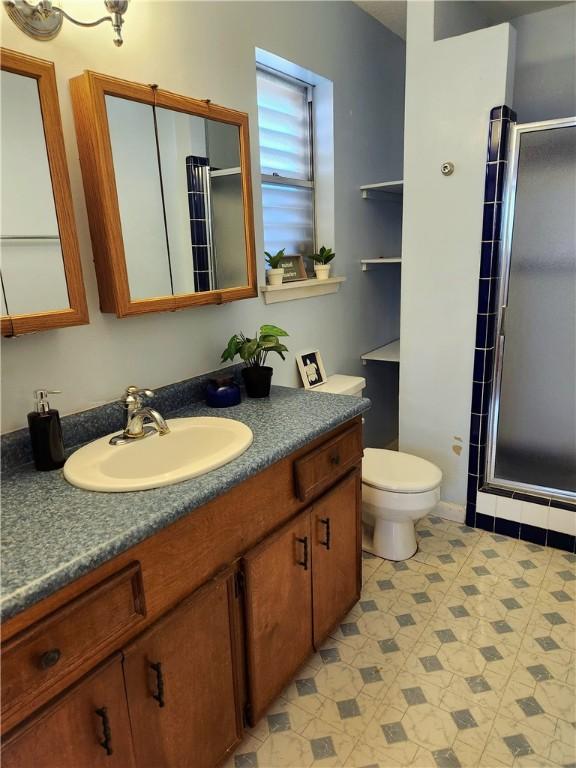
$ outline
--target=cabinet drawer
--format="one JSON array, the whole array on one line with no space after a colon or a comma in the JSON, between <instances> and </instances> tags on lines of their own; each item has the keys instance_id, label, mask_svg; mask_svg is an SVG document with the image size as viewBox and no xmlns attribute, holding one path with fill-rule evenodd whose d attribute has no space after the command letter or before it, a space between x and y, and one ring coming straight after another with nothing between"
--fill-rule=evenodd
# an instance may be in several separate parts
<instances>
[{"instance_id":1,"label":"cabinet drawer","mask_svg":"<svg viewBox=\"0 0 576 768\"><path fill-rule=\"evenodd\" d=\"M107 648L128 629L140 622L145 614L140 563L133 563L128 566L13 638L2 647L2 714L4 719L32 702L35 708L72 681L74 671L81 666L85 669L96 655Z\"/></svg>"},{"instance_id":2,"label":"cabinet drawer","mask_svg":"<svg viewBox=\"0 0 576 768\"><path fill-rule=\"evenodd\" d=\"M298 498L302 501L307 501L334 482L348 470L352 465L361 460L363 452L362 447L362 432L359 425L354 425L336 437L307 454L294 462L296 491Z\"/></svg>"}]
</instances>

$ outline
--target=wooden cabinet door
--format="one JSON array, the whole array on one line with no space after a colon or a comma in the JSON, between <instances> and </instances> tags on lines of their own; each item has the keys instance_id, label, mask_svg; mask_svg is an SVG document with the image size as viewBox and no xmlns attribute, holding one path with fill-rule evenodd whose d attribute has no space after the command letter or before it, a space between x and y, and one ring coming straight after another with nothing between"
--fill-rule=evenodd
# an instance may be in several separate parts
<instances>
[{"instance_id":1,"label":"wooden cabinet door","mask_svg":"<svg viewBox=\"0 0 576 768\"><path fill-rule=\"evenodd\" d=\"M309 512L305 511L247 554L243 559L245 578L245 601L250 722L256 723L295 673L312 649L312 632L310 522Z\"/></svg>"},{"instance_id":2,"label":"wooden cabinet door","mask_svg":"<svg viewBox=\"0 0 576 768\"><path fill-rule=\"evenodd\" d=\"M355 470L314 504L311 511L313 584L313 620L314 644L317 649L332 629L359 598L361 587L361 526L360 509L361 487L360 471Z\"/></svg>"},{"instance_id":3,"label":"wooden cabinet door","mask_svg":"<svg viewBox=\"0 0 576 768\"><path fill-rule=\"evenodd\" d=\"M121 657L117 655L83 680L7 737L2 748L2 768L131 768L135 765L132 749L131 736L121 663Z\"/></svg>"},{"instance_id":4,"label":"wooden cabinet door","mask_svg":"<svg viewBox=\"0 0 576 768\"><path fill-rule=\"evenodd\" d=\"M229 571L200 589L135 641L125 650L124 670L135 752L138 768L211 768L221 762L240 740L242 727L239 704L234 613L235 590L233 574Z\"/></svg>"}]
</instances>

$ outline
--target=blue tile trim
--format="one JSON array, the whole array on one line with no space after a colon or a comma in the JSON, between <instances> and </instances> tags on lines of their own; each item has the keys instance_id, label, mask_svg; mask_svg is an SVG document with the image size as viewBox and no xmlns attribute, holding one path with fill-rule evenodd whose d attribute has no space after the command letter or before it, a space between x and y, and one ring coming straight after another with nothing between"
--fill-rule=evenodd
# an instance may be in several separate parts
<instances>
[{"instance_id":1,"label":"blue tile trim","mask_svg":"<svg viewBox=\"0 0 576 768\"><path fill-rule=\"evenodd\" d=\"M490 279L492 275L492 258L493 244L490 240L489 242L482 242L481 247L481 255L480 278Z\"/></svg>"},{"instance_id":2,"label":"blue tile trim","mask_svg":"<svg viewBox=\"0 0 576 768\"><path fill-rule=\"evenodd\" d=\"M210 271L194 271L194 280L195 290L198 292L206 291L210 290Z\"/></svg>"},{"instance_id":3,"label":"blue tile trim","mask_svg":"<svg viewBox=\"0 0 576 768\"><path fill-rule=\"evenodd\" d=\"M576 552L576 537L571 535L548 530L547 545L551 547L573 553Z\"/></svg>"},{"instance_id":4,"label":"blue tile trim","mask_svg":"<svg viewBox=\"0 0 576 768\"><path fill-rule=\"evenodd\" d=\"M572 553L576 552L576 537L549 529L545 529L495 517L494 532L530 542L564 550ZM492 486L484 486L481 482L478 488L484 494L496 495L502 497L568 510L576 514L576 504L557 500L544 495L538 495L509 490ZM475 501L468 501L467 508L466 524L486 530L487 521L482 520L483 516L476 512L476 505ZM469 518L468 512L469 508L474 511Z\"/></svg>"},{"instance_id":5,"label":"blue tile trim","mask_svg":"<svg viewBox=\"0 0 576 768\"><path fill-rule=\"evenodd\" d=\"M494 529L495 533L508 536L512 538L519 539L520 529L520 523L499 518L495 518L495 525Z\"/></svg>"},{"instance_id":6,"label":"blue tile trim","mask_svg":"<svg viewBox=\"0 0 576 768\"><path fill-rule=\"evenodd\" d=\"M188 198L189 206L190 219L202 219L206 217L205 194L203 193L189 192Z\"/></svg>"},{"instance_id":7,"label":"blue tile trim","mask_svg":"<svg viewBox=\"0 0 576 768\"><path fill-rule=\"evenodd\" d=\"M186 159L187 166L208 166L209 164L208 158L203 156L196 156L190 155Z\"/></svg>"},{"instance_id":8,"label":"blue tile trim","mask_svg":"<svg viewBox=\"0 0 576 768\"><path fill-rule=\"evenodd\" d=\"M493 487L489 486L484 486L478 489L483 493L509 498L513 498L514 494L513 492L506 489Z\"/></svg>"},{"instance_id":9,"label":"blue tile trim","mask_svg":"<svg viewBox=\"0 0 576 768\"><path fill-rule=\"evenodd\" d=\"M528 493L520 491L513 491L495 486L483 485L478 488L482 493L510 498L520 501L524 501L565 510L572 511L576 514L576 502L566 501L560 500L544 494Z\"/></svg>"},{"instance_id":10,"label":"blue tile trim","mask_svg":"<svg viewBox=\"0 0 576 768\"><path fill-rule=\"evenodd\" d=\"M547 530L539 527L533 526L523 523L520 524L520 540L526 541L543 546L546 546Z\"/></svg>"},{"instance_id":11,"label":"blue tile trim","mask_svg":"<svg viewBox=\"0 0 576 768\"><path fill-rule=\"evenodd\" d=\"M210 266L210 256L208 252L210 248L209 225L209 208L210 204L209 191L205 184L206 174L206 168L209 168L209 158L191 155L186 158L186 166L188 189L188 198L190 222L190 233L192 249L192 259L194 271L194 283L195 291L207 291L211 289L213 276Z\"/></svg>"},{"instance_id":12,"label":"blue tile trim","mask_svg":"<svg viewBox=\"0 0 576 768\"><path fill-rule=\"evenodd\" d=\"M550 505L551 507L565 510L572 511L576 514L576 503L566 502L561 501L554 499L550 499Z\"/></svg>"},{"instance_id":13,"label":"blue tile trim","mask_svg":"<svg viewBox=\"0 0 576 768\"><path fill-rule=\"evenodd\" d=\"M492 523L476 511L476 497L478 489L483 486L484 480L489 404L494 362L497 316L497 302L499 290L500 236L502 218L502 203L505 177L507 169L507 146L510 122L516 120L516 114L504 104L493 108L490 112L486 165L478 298L472 392L467 490L466 523L489 531Z\"/></svg>"},{"instance_id":14,"label":"blue tile trim","mask_svg":"<svg viewBox=\"0 0 576 768\"><path fill-rule=\"evenodd\" d=\"M529 542L562 550L572 553L576 553L576 537L555 531L522 524L518 521L512 521L498 517L494 517L477 512L475 503L468 502L466 506L466 514L465 519L466 525L490 532ZM504 492L498 495L508 495ZM483 488L482 493L487 491Z\"/></svg>"},{"instance_id":15,"label":"blue tile trim","mask_svg":"<svg viewBox=\"0 0 576 768\"><path fill-rule=\"evenodd\" d=\"M513 499L520 501L524 501L540 505L546 506L550 506L550 498L546 497L539 496L531 494L517 492L513 492Z\"/></svg>"},{"instance_id":16,"label":"blue tile trim","mask_svg":"<svg viewBox=\"0 0 576 768\"><path fill-rule=\"evenodd\" d=\"M209 269L209 254L207 246L196 246L196 245L192 247L193 260L195 271L205 271Z\"/></svg>"},{"instance_id":17,"label":"blue tile trim","mask_svg":"<svg viewBox=\"0 0 576 768\"><path fill-rule=\"evenodd\" d=\"M502 202L503 196L503 187L507 162L501 161L488 162L486 168L485 195L485 202Z\"/></svg>"},{"instance_id":18,"label":"blue tile trim","mask_svg":"<svg viewBox=\"0 0 576 768\"><path fill-rule=\"evenodd\" d=\"M490 532L494 532L495 521L494 517L477 512L476 514L475 527Z\"/></svg>"}]
</instances>

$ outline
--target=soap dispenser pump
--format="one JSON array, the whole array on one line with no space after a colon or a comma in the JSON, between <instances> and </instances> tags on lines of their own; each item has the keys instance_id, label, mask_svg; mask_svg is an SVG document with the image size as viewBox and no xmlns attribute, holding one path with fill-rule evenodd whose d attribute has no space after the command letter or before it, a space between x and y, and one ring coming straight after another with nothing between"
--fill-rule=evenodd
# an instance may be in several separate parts
<instances>
[{"instance_id":1,"label":"soap dispenser pump","mask_svg":"<svg viewBox=\"0 0 576 768\"><path fill-rule=\"evenodd\" d=\"M28 422L31 440L34 462L37 470L48 471L61 468L65 462L64 446L59 411L51 408L47 398L49 394L59 394L61 391L51 391L44 389L34 390L35 410L28 414Z\"/></svg>"}]
</instances>

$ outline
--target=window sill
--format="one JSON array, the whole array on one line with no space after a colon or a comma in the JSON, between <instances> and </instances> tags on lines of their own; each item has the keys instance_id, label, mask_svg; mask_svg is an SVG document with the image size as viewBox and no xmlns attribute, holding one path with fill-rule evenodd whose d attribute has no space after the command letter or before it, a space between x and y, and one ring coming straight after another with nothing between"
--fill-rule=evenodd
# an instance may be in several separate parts
<instances>
[{"instance_id":1,"label":"window sill","mask_svg":"<svg viewBox=\"0 0 576 768\"><path fill-rule=\"evenodd\" d=\"M276 286L266 285L259 288L266 304L282 302L293 300L309 298L338 292L340 286L347 278L340 275L323 280L318 280L314 278L286 283Z\"/></svg>"}]
</instances>

